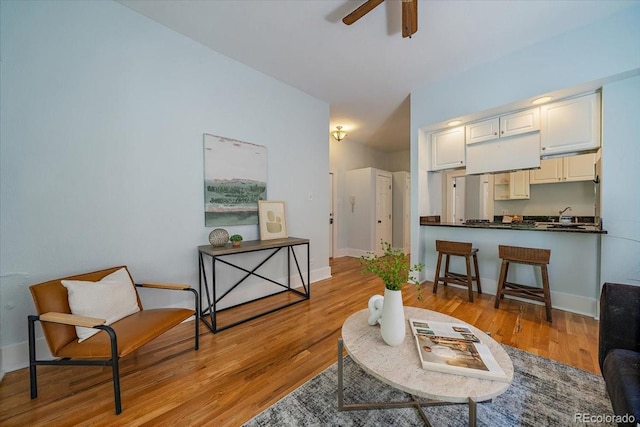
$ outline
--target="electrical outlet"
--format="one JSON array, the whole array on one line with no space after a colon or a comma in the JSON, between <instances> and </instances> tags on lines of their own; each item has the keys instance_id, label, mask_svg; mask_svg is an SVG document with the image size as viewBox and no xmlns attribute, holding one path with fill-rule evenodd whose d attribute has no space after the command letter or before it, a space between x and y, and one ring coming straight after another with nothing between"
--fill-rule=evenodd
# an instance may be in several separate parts
<instances>
[{"instance_id":1,"label":"electrical outlet","mask_svg":"<svg viewBox=\"0 0 640 427\"><path fill-rule=\"evenodd\" d=\"M502 211L502 215L508 215L508 210L504 209Z\"/></svg>"}]
</instances>

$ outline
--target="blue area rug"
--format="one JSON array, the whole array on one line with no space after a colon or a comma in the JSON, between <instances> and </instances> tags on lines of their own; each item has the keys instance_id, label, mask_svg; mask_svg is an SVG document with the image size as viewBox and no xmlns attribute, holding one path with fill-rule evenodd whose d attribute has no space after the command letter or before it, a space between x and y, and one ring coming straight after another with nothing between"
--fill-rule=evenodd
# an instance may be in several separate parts
<instances>
[{"instance_id":1,"label":"blue area rug","mask_svg":"<svg viewBox=\"0 0 640 427\"><path fill-rule=\"evenodd\" d=\"M529 426L533 427L585 425L594 426L615 426L611 419L612 411L603 380L600 376L504 345L513 362L515 371L513 382L507 391L491 401L477 404L477 422L479 426ZM339 412L337 408L337 366L336 363L245 424L246 427L270 426L424 426L423 421L414 408ZM347 355L344 367L344 388L345 404L380 401L409 401L410 396L380 382L363 371ZM468 426L468 405L452 405L450 406L425 407L424 410L433 426ZM591 422L583 423L580 418L587 420Z\"/></svg>"}]
</instances>

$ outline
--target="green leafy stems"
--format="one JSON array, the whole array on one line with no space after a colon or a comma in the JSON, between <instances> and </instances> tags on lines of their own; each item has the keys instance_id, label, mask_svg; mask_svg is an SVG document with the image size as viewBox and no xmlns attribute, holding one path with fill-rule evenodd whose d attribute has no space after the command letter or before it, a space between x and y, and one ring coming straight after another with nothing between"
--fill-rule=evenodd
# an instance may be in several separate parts
<instances>
[{"instance_id":1,"label":"green leafy stems","mask_svg":"<svg viewBox=\"0 0 640 427\"><path fill-rule=\"evenodd\" d=\"M384 283L386 288L390 290L401 290L406 283L411 283L416 285L418 292L418 297L421 301L422 297L420 284L413 273L422 271L425 266L421 263L410 266L410 259L402 250L392 247L390 243L382 241L380 242L384 251L382 257L370 252L366 255L360 258L361 270L362 273L372 273L379 277Z\"/></svg>"}]
</instances>

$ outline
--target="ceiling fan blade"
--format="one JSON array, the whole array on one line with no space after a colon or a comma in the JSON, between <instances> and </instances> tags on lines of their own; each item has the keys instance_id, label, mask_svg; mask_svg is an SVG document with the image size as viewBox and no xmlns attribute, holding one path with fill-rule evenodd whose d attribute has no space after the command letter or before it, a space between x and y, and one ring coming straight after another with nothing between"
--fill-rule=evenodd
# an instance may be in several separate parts
<instances>
[{"instance_id":1,"label":"ceiling fan blade","mask_svg":"<svg viewBox=\"0 0 640 427\"><path fill-rule=\"evenodd\" d=\"M347 25L350 25L354 23L376 7L385 0L367 0L367 1L348 15L343 18L341 21Z\"/></svg>"},{"instance_id":2,"label":"ceiling fan blade","mask_svg":"<svg viewBox=\"0 0 640 427\"><path fill-rule=\"evenodd\" d=\"M417 0L402 0L402 34L403 38L409 37L413 34L418 31L418 16L417 12L418 2Z\"/></svg>"}]
</instances>

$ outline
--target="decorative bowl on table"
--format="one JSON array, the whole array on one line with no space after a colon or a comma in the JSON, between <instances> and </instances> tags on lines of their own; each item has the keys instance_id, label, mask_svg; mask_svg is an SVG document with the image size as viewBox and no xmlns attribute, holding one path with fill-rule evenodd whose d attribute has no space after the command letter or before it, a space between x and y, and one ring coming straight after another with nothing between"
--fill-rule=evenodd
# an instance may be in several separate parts
<instances>
[{"instance_id":1,"label":"decorative bowl on table","mask_svg":"<svg viewBox=\"0 0 640 427\"><path fill-rule=\"evenodd\" d=\"M229 233L225 229L215 228L209 235L209 241L212 246L217 247L221 246L225 246L229 239Z\"/></svg>"}]
</instances>

